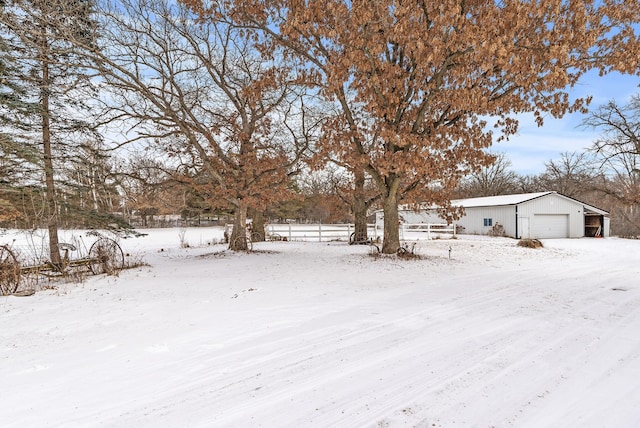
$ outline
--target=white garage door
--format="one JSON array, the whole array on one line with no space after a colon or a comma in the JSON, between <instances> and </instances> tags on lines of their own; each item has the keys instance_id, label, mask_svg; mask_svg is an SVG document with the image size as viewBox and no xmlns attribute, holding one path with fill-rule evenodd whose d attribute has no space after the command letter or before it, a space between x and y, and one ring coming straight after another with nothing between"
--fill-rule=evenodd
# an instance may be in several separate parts
<instances>
[{"instance_id":1,"label":"white garage door","mask_svg":"<svg viewBox=\"0 0 640 428\"><path fill-rule=\"evenodd\" d=\"M569 237L569 215L547 214L535 214L531 234L533 238L565 238Z\"/></svg>"}]
</instances>

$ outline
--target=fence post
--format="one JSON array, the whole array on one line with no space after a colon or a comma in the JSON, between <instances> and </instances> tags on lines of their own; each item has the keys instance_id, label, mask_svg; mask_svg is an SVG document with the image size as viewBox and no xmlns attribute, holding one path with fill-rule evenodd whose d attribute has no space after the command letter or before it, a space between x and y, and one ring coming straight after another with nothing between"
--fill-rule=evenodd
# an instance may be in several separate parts
<instances>
[{"instance_id":1,"label":"fence post","mask_svg":"<svg viewBox=\"0 0 640 428\"><path fill-rule=\"evenodd\" d=\"M291 225L292 224L288 223L288 239L291 243L292 239L292 232Z\"/></svg>"},{"instance_id":2,"label":"fence post","mask_svg":"<svg viewBox=\"0 0 640 428\"><path fill-rule=\"evenodd\" d=\"M318 225L319 241L320 242L322 242L322 225L320 222Z\"/></svg>"},{"instance_id":3,"label":"fence post","mask_svg":"<svg viewBox=\"0 0 640 428\"><path fill-rule=\"evenodd\" d=\"M427 225L427 239L430 240L431 240L431 225L429 222Z\"/></svg>"}]
</instances>

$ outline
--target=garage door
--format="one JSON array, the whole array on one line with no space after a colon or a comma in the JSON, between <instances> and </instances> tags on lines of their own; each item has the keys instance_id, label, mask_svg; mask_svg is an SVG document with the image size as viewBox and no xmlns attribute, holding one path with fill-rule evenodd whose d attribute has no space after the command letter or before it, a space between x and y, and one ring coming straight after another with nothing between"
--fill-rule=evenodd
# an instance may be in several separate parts
<instances>
[{"instance_id":1,"label":"garage door","mask_svg":"<svg viewBox=\"0 0 640 428\"><path fill-rule=\"evenodd\" d=\"M569 218L568 214L564 215L550 214L535 214L531 232L532 238L565 238L569 237Z\"/></svg>"}]
</instances>

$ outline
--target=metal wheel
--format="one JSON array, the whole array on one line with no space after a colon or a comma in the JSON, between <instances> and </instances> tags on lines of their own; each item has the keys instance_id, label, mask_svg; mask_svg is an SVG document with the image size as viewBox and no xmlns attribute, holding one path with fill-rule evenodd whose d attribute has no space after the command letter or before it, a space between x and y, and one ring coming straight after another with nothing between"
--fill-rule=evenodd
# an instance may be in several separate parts
<instances>
[{"instance_id":1,"label":"metal wheel","mask_svg":"<svg viewBox=\"0 0 640 428\"><path fill-rule=\"evenodd\" d=\"M415 254L415 252L414 254L416 244L415 242L410 246L406 243L400 246L397 251L397 255L400 256L411 256Z\"/></svg>"},{"instance_id":2,"label":"metal wheel","mask_svg":"<svg viewBox=\"0 0 640 428\"><path fill-rule=\"evenodd\" d=\"M94 275L105 273L111 275L117 274L124 266L124 255L122 250L118 243L111 239L107 238L100 238L91 246L88 254L89 262L89 268Z\"/></svg>"},{"instance_id":3,"label":"metal wheel","mask_svg":"<svg viewBox=\"0 0 640 428\"><path fill-rule=\"evenodd\" d=\"M238 236L234 241L232 247L231 245L231 249L238 251L246 251L248 252L253 250L253 245L252 240L248 237L244 237ZM244 240L246 244L242 245Z\"/></svg>"},{"instance_id":4,"label":"metal wheel","mask_svg":"<svg viewBox=\"0 0 640 428\"><path fill-rule=\"evenodd\" d=\"M371 239L360 236L356 240L356 232L352 232L349 237L349 245L368 245L371 243Z\"/></svg>"},{"instance_id":5,"label":"metal wheel","mask_svg":"<svg viewBox=\"0 0 640 428\"><path fill-rule=\"evenodd\" d=\"M0 295L9 295L15 293L18 289L20 280L21 270L20 265L14 253L5 244L0 247Z\"/></svg>"},{"instance_id":6,"label":"metal wheel","mask_svg":"<svg viewBox=\"0 0 640 428\"><path fill-rule=\"evenodd\" d=\"M251 241L254 242L261 242L265 241L265 236L259 232L252 232L251 235Z\"/></svg>"}]
</instances>

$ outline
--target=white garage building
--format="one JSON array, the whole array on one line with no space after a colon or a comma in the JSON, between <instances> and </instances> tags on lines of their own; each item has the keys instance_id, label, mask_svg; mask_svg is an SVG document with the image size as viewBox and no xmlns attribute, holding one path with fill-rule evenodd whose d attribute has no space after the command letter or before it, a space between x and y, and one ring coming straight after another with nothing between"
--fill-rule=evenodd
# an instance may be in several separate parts
<instances>
[{"instance_id":1,"label":"white garage building","mask_svg":"<svg viewBox=\"0 0 640 428\"><path fill-rule=\"evenodd\" d=\"M554 238L603 237L609 236L610 220L608 212L552 191L545 192L496 196L454 200L451 205L464 207L465 215L455 223L463 228L460 233L485 235L502 225L506 236L517 238ZM400 214L402 221L408 224L425 223L442 223L435 210L414 211L410 210L401 210Z\"/></svg>"}]
</instances>

